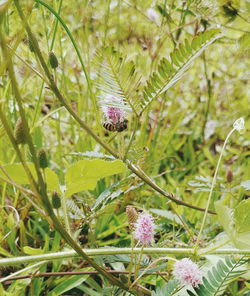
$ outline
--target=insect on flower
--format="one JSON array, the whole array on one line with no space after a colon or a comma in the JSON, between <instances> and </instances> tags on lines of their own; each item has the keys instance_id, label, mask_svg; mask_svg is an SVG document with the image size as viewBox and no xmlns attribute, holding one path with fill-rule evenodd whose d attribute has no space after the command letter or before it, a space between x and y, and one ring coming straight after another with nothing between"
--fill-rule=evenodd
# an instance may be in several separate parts
<instances>
[{"instance_id":1,"label":"insect on flower","mask_svg":"<svg viewBox=\"0 0 250 296\"><path fill-rule=\"evenodd\" d=\"M127 129L128 125L128 121L125 117L125 111L121 108L108 105L103 105L102 108L103 112L105 116L106 120L103 124L103 126L106 130L114 132L121 132ZM111 104L115 102L117 104L116 98L112 97L107 99L105 103Z\"/></svg>"},{"instance_id":2,"label":"insect on flower","mask_svg":"<svg viewBox=\"0 0 250 296\"><path fill-rule=\"evenodd\" d=\"M107 121L104 122L103 125L104 128L109 131L116 132L114 131L121 132L127 129L128 121L127 119L123 119L125 120L121 122L114 123Z\"/></svg>"}]
</instances>

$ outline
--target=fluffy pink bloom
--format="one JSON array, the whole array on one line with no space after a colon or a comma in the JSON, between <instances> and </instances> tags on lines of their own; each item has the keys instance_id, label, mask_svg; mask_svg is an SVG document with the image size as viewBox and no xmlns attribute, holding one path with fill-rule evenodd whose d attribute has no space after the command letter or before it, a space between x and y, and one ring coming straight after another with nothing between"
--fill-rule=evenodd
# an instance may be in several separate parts
<instances>
[{"instance_id":1,"label":"fluffy pink bloom","mask_svg":"<svg viewBox=\"0 0 250 296\"><path fill-rule=\"evenodd\" d=\"M125 115L123 110L119 108L107 106L103 106L103 109L102 107L105 116L109 121L115 124L119 122L125 121L124 120L124 115Z\"/></svg>"},{"instance_id":2,"label":"fluffy pink bloom","mask_svg":"<svg viewBox=\"0 0 250 296\"><path fill-rule=\"evenodd\" d=\"M185 258L178 261L174 264L174 267L173 274L177 280L179 280L182 285L188 285L197 286L202 283L202 275L197 264L193 262L189 259Z\"/></svg>"},{"instance_id":3,"label":"fluffy pink bloom","mask_svg":"<svg viewBox=\"0 0 250 296\"><path fill-rule=\"evenodd\" d=\"M135 239L139 241L142 245L147 245L151 244L154 240L154 234L155 226L153 217L150 214L146 213L141 213L143 214L140 214L135 224L135 228L134 235Z\"/></svg>"},{"instance_id":4,"label":"fluffy pink bloom","mask_svg":"<svg viewBox=\"0 0 250 296\"><path fill-rule=\"evenodd\" d=\"M106 119L107 120L112 123L115 124L119 122L123 122L126 114L125 111L125 107L124 103L121 98L109 95L108 95L101 101L100 102L101 107L102 105L102 110Z\"/></svg>"}]
</instances>

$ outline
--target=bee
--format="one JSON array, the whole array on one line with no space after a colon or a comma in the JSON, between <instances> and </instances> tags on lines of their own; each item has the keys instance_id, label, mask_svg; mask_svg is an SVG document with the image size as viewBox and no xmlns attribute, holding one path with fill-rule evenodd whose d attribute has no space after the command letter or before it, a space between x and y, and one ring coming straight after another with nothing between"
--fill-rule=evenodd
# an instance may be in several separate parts
<instances>
[{"instance_id":1,"label":"bee","mask_svg":"<svg viewBox=\"0 0 250 296\"><path fill-rule=\"evenodd\" d=\"M106 130L114 132L117 131L117 132L121 132L127 129L128 124L128 120L126 118L125 120L120 122L119 120L117 123L107 122L109 121L107 121L103 123L103 126Z\"/></svg>"},{"instance_id":2,"label":"bee","mask_svg":"<svg viewBox=\"0 0 250 296\"><path fill-rule=\"evenodd\" d=\"M107 130L110 131L114 131L112 132L116 131L116 124L115 124L107 121L103 123L103 127Z\"/></svg>"}]
</instances>

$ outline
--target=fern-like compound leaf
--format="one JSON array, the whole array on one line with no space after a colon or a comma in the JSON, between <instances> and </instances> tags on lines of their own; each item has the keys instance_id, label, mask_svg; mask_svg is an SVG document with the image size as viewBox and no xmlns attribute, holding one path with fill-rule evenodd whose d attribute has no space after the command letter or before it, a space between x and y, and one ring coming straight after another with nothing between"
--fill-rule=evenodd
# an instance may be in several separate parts
<instances>
[{"instance_id":1,"label":"fern-like compound leaf","mask_svg":"<svg viewBox=\"0 0 250 296\"><path fill-rule=\"evenodd\" d=\"M157 71L150 77L143 91L143 98L141 102L141 112L156 98L171 87L180 79L191 64L205 49L217 39L222 36L219 30L215 29L212 29L200 34L195 36L191 43L185 40L184 44L181 44L178 49L174 50L170 55L171 61L170 63L165 57L160 62Z\"/></svg>"},{"instance_id":2,"label":"fern-like compound leaf","mask_svg":"<svg viewBox=\"0 0 250 296\"><path fill-rule=\"evenodd\" d=\"M95 61L99 69L100 80L97 86L101 93L100 98L100 102L106 105L126 110L133 110L135 114L139 115L140 107L140 101L137 94L137 90L140 84L141 78L136 71L134 63L132 61L128 61L126 57L121 57L119 53L110 48L106 48L97 53ZM107 99L105 102L105 97L112 97L116 99L110 100L110 104Z\"/></svg>"},{"instance_id":3,"label":"fern-like compound leaf","mask_svg":"<svg viewBox=\"0 0 250 296\"><path fill-rule=\"evenodd\" d=\"M212 268L212 271L208 271L207 276L203 278L203 284L198 286L199 287L194 287L195 295L193 291L187 290L187 293L191 296L218 296L223 294L226 288L230 282L236 279L244 274L247 270L243 266L244 264L249 263L250 259L245 257L243 257L237 260L235 258L227 256L224 261L220 260L218 261L217 265Z\"/></svg>"}]
</instances>

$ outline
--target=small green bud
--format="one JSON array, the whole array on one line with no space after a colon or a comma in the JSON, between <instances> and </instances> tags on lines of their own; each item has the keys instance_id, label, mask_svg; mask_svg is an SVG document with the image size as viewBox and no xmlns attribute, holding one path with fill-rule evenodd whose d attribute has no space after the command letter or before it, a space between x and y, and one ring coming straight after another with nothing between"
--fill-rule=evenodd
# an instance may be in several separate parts
<instances>
[{"instance_id":1,"label":"small green bud","mask_svg":"<svg viewBox=\"0 0 250 296\"><path fill-rule=\"evenodd\" d=\"M48 161L47 157L46 152L42 147L38 152L39 166L44 169L44 168L48 167Z\"/></svg>"},{"instance_id":2,"label":"small green bud","mask_svg":"<svg viewBox=\"0 0 250 296\"><path fill-rule=\"evenodd\" d=\"M53 191L52 196L52 205L54 209L59 209L61 206L61 200L59 194L55 191Z\"/></svg>"},{"instance_id":3,"label":"small green bud","mask_svg":"<svg viewBox=\"0 0 250 296\"><path fill-rule=\"evenodd\" d=\"M16 123L14 133L15 139L18 145L19 144L26 144L27 142L27 135L25 131L23 123L21 118L18 118L17 122Z\"/></svg>"},{"instance_id":4,"label":"small green bud","mask_svg":"<svg viewBox=\"0 0 250 296\"><path fill-rule=\"evenodd\" d=\"M49 62L52 68L54 69L58 67L58 60L55 54L53 54L55 53L51 51L49 54Z\"/></svg>"}]
</instances>

